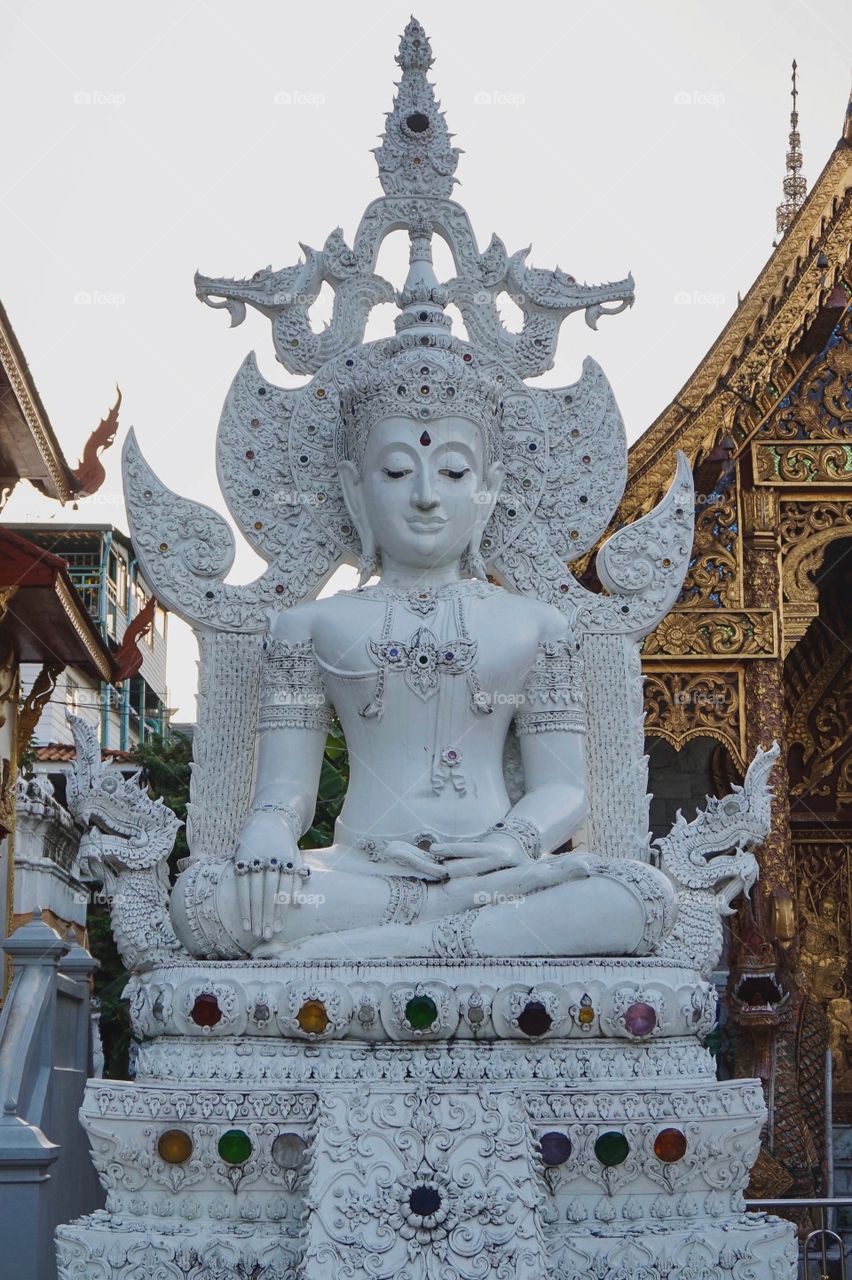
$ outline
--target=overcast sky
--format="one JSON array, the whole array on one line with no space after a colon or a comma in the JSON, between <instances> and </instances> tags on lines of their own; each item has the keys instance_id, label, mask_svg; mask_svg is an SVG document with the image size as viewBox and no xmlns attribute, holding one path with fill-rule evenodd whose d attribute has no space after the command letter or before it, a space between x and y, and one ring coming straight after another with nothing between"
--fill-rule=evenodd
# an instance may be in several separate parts
<instances>
[{"instance_id":1,"label":"overcast sky","mask_svg":"<svg viewBox=\"0 0 852 1280\"><path fill-rule=\"evenodd\" d=\"M397 41L411 10L409 3L159 0L134 5L82 0L0 1L0 96L5 124L0 197L0 292L70 464L121 384L124 395L121 439L134 424L146 456L168 486L224 511L215 480L213 439L226 387L249 348L271 380L293 384L274 359L268 322L253 312L238 329L194 299L193 271L244 276L269 263L278 268L297 261L299 240L318 248L339 223L350 243L364 206L380 192L371 149L391 105ZM852 7L847 0L701 0L588 0L584 3L430 0L416 12L431 36L436 62L432 75L462 155L455 198L466 206L482 248L495 230L511 252L532 243L531 264L560 267L586 281L636 277L637 305L592 333L577 315L566 323L551 386L576 379L584 354L593 354L609 373L633 440L656 418L704 354L770 254L789 128L790 60L798 60L800 125L808 183L816 178L840 135L850 79ZM110 521L124 527L117 446L107 458L107 486L72 514L21 485L7 507L7 519ZM189 629L171 619L169 691L179 719L194 719L194 651ZM260 562L247 550L238 556L234 580L252 579ZM388 244L378 269L388 276L405 257ZM390 331L387 312L367 332Z\"/></svg>"}]
</instances>

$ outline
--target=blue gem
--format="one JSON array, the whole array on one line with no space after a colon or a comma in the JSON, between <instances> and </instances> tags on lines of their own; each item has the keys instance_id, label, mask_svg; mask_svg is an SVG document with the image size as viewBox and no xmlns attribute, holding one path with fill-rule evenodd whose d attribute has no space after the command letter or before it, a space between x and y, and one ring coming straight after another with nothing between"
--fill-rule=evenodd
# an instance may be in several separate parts
<instances>
[{"instance_id":1,"label":"blue gem","mask_svg":"<svg viewBox=\"0 0 852 1280\"><path fill-rule=\"evenodd\" d=\"M528 451L533 452L537 451L537 444L532 442L528 444Z\"/></svg>"},{"instance_id":2,"label":"blue gem","mask_svg":"<svg viewBox=\"0 0 852 1280\"><path fill-rule=\"evenodd\" d=\"M446 651L444 655L445 661L450 662L454 660L454 653L450 651Z\"/></svg>"},{"instance_id":3,"label":"blue gem","mask_svg":"<svg viewBox=\"0 0 852 1280\"><path fill-rule=\"evenodd\" d=\"M400 654L398 648L394 647L388 650L390 657L396 657Z\"/></svg>"}]
</instances>

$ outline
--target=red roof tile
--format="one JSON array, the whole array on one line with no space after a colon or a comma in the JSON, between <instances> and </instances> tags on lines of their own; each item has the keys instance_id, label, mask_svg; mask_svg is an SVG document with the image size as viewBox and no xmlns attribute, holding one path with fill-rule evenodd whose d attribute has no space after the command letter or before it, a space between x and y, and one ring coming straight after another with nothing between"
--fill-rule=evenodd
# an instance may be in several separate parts
<instances>
[{"instance_id":1,"label":"red roof tile","mask_svg":"<svg viewBox=\"0 0 852 1280\"><path fill-rule=\"evenodd\" d=\"M73 763L76 759L75 747L69 744L55 743L35 747L34 760L40 763ZM131 752L118 749L102 748L101 754L103 761L116 764L135 763Z\"/></svg>"}]
</instances>

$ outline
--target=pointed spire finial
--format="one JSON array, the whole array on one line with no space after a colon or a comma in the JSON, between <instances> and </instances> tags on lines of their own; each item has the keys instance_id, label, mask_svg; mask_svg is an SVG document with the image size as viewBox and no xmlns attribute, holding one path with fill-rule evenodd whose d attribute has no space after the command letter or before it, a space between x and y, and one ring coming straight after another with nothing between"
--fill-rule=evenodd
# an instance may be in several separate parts
<instances>
[{"instance_id":1,"label":"pointed spire finial","mask_svg":"<svg viewBox=\"0 0 852 1280\"><path fill-rule=\"evenodd\" d=\"M380 146L374 150L378 165L380 181L386 195L420 195L444 198L451 196L460 150L450 146L450 134L426 74L433 61L430 42L422 25L412 16L401 38L396 62L403 69L392 111L386 116L386 125Z\"/></svg>"},{"instance_id":2,"label":"pointed spire finial","mask_svg":"<svg viewBox=\"0 0 852 1280\"><path fill-rule=\"evenodd\" d=\"M797 100L798 96L797 75L797 63L795 58L792 63L791 88L792 105L788 149L786 157L786 172L783 182L784 199L776 208L776 230L779 237L784 237L796 213L803 203L807 190L807 182L801 171L803 162L798 124Z\"/></svg>"}]
</instances>

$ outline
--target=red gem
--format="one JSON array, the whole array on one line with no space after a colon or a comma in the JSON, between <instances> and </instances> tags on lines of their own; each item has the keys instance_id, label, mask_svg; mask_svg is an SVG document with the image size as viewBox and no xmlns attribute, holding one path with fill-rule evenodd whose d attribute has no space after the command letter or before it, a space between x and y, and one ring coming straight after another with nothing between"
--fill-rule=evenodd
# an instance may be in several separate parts
<instances>
[{"instance_id":1,"label":"red gem","mask_svg":"<svg viewBox=\"0 0 852 1280\"><path fill-rule=\"evenodd\" d=\"M254 459L255 455L253 450L247 450L245 455L247 459L251 460Z\"/></svg>"},{"instance_id":2,"label":"red gem","mask_svg":"<svg viewBox=\"0 0 852 1280\"><path fill-rule=\"evenodd\" d=\"M420 444L425 447L431 444L431 438L428 432L424 431L421 435L419 441Z\"/></svg>"},{"instance_id":3,"label":"red gem","mask_svg":"<svg viewBox=\"0 0 852 1280\"><path fill-rule=\"evenodd\" d=\"M217 1025L222 1020L222 1013L215 995L204 993L197 996L189 1017L200 1027L211 1027Z\"/></svg>"},{"instance_id":4,"label":"red gem","mask_svg":"<svg viewBox=\"0 0 852 1280\"><path fill-rule=\"evenodd\" d=\"M465 353L463 356L463 361L468 363L472 361L472 355L469 353Z\"/></svg>"},{"instance_id":5,"label":"red gem","mask_svg":"<svg viewBox=\"0 0 852 1280\"><path fill-rule=\"evenodd\" d=\"M278 594L283 594L285 589L283 584L277 584L274 591Z\"/></svg>"}]
</instances>

